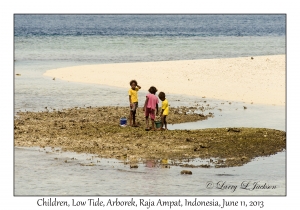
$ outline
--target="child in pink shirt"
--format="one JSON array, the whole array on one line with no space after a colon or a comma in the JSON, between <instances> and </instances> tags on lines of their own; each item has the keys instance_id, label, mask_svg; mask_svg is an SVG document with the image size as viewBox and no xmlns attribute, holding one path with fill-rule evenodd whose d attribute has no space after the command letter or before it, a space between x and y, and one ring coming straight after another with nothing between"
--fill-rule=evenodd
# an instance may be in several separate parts
<instances>
[{"instance_id":1,"label":"child in pink shirt","mask_svg":"<svg viewBox=\"0 0 300 210\"><path fill-rule=\"evenodd\" d=\"M150 130L149 125L149 114L152 122L152 130L155 130L154 124L155 114L155 108L156 110L156 115L158 115L158 105L159 101L156 95L157 89L153 86L152 85L148 91L150 92L146 95L145 105L144 103L143 111L145 111L146 125L146 130Z\"/></svg>"}]
</instances>

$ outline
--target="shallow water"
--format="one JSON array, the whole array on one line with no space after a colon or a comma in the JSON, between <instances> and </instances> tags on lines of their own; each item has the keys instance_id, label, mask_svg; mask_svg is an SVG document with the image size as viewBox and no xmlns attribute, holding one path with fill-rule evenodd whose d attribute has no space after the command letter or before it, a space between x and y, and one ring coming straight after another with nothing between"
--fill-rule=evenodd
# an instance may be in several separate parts
<instances>
[{"instance_id":1,"label":"shallow water","mask_svg":"<svg viewBox=\"0 0 300 210\"><path fill-rule=\"evenodd\" d=\"M89 154L80 154L69 152L62 152L57 148L53 149L49 148L27 148L15 147L15 176L14 195L36 195L40 196L59 195L147 195L191 195L195 196L200 195L286 195L285 166L285 151L269 157L260 157L241 167L221 168L187 168L170 165L170 168L165 168L151 160L144 163L138 164L138 168L130 169L130 166L123 161L112 159L101 159ZM193 175L180 175L181 170L191 170ZM208 161L197 159L190 163L198 165ZM264 186L276 187L274 189L258 189L258 186ZM92 163L94 166L87 166ZM256 188L254 188L256 182Z\"/></svg>"},{"instance_id":2,"label":"shallow water","mask_svg":"<svg viewBox=\"0 0 300 210\"><path fill-rule=\"evenodd\" d=\"M64 108L95 106L128 106L127 95L128 89L102 85L68 82L43 76L43 73L48 69L57 66L66 66L71 64L68 62L62 62L58 63L48 62L37 62L27 63L17 62L15 66L16 72L21 74L21 76L15 76L15 114L19 111L44 111L45 107L60 110ZM214 113L214 118L203 121L173 125L168 125L168 129L196 129L205 128L228 127L263 127L281 130L285 130L285 106L265 105L213 99L194 97L185 95L171 94L167 96L170 107L183 106L193 107L204 106L208 110L202 114ZM143 105L147 87L142 87L139 96L139 107Z\"/></svg>"},{"instance_id":3,"label":"shallow water","mask_svg":"<svg viewBox=\"0 0 300 210\"><path fill-rule=\"evenodd\" d=\"M286 131L286 120L285 107L283 106L252 104L240 102L219 101L213 100L209 105L215 108L209 112L214 113L214 117L203 121L194 122L178 124L174 125L168 125L169 129L194 129L215 128L219 128L240 127L244 127L267 128L281 130Z\"/></svg>"},{"instance_id":4,"label":"shallow water","mask_svg":"<svg viewBox=\"0 0 300 210\"><path fill-rule=\"evenodd\" d=\"M145 164L139 164L139 169L130 169L129 166L117 160L109 159L102 159L94 166L83 166L79 163L89 163L86 159L90 155L65 152L44 153L43 149L33 148L15 148L15 195L285 195L285 152L274 155L270 157L259 158L241 167L225 168L194 168L190 169L172 165L171 168L146 167ZM15 112L22 111L42 111L46 107L60 109L73 107L96 106L127 106L127 89L100 85L65 82L42 76L44 70L56 66L52 63L31 64L25 65L20 62L20 66L16 63L15 71L22 74L15 78ZM285 130L285 106L262 105L187 96L175 95L167 95L171 108L175 106L206 106L212 108L203 113L214 112L214 117L203 121L173 125L168 125L168 129L197 129L219 127L262 127ZM245 181L250 181L250 185L257 181L271 185L276 185L276 189L244 190L239 187ZM230 189L216 189L217 183L223 188L230 185L238 186L234 192ZM192 170L193 176L179 174L182 169ZM141 91L139 97L142 104L147 91ZM214 183L215 189L207 189L206 184L210 181ZM60 63L61 66L70 64L66 63ZM77 160L69 160L75 156ZM71 161L65 164L64 160ZM225 183L223 186L219 183Z\"/></svg>"}]
</instances>

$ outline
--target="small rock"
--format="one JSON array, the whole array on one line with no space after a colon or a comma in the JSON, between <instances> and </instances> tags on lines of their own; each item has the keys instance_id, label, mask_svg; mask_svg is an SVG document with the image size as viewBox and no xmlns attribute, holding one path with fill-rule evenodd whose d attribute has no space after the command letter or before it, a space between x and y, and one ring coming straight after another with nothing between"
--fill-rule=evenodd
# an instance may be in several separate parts
<instances>
[{"instance_id":1,"label":"small rock","mask_svg":"<svg viewBox=\"0 0 300 210\"><path fill-rule=\"evenodd\" d=\"M195 146L194 151L200 151L200 147L196 147Z\"/></svg>"},{"instance_id":2,"label":"small rock","mask_svg":"<svg viewBox=\"0 0 300 210\"><path fill-rule=\"evenodd\" d=\"M81 166L95 166L95 164L91 162L92 163L83 164L85 163L80 163Z\"/></svg>"},{"instance_id":3,"label":"small rock","mask_svg":"<svg viewBox=\"0 0 300 210\"><path fill-rule=\"evenodd\" d=\"M226 131L228 132L232 131L233 132L240 132L240 130L236 128L230 128Z\"/></svg>"},{"instance_id":4,"label":"small rock","mask_svg":"<svg viewBox=\"0 0 300 210\"><path fill-rule=\"evenodd\" d=\"M241 161L243 161L247 159L246 155L245 157L244 155L241 159Z\"/></svg>"},{"instance_id":5,"label":"small rock","mask_svg":"<svg viewBox=\"0 0 300 210\"><path fill-rule=\"evenodd\" d=\"M134 164L132 164L131 163L130 168L138 168L138 165Z\"/></svg>"},{"instance_id":6,"label":"small rock","mask_svg":"<svg viewBox=\"0 0 300 210\"><path fill-rule=\"evenodd\" d=\"M199 145L201 149L202 148L209 148L209 146L207 144L203 143Z\"/></svg>"},{"instance_id":7,"label":"small rock","mask_svg":"<svg viewBox=\"0 0 300 210\"><path fill-rule=\"evenodd\" d=\"M183 170L182 169L181 174L187 174L192 175L192 172L188 170Z\"/></svg>"},{"instance_id":8,"label":"small rock","mask_svg":"<svg viewBox=\"0 0 300 210\"><path fill-rule=\"evenodd\" d=\"M219 164L224 163L224 161L220 159L216 162Z\"/></svg>"},{"instance_id":9,"label":"small rock","mask_svg":"<svg viewBox=\"0 0 300 210\"><path fill-rule=\"evenodd\" d=\"M215 168L222 168L229 167L225 164L218 164L220 165L215 165Z\"/></svg>"}]
</instances>

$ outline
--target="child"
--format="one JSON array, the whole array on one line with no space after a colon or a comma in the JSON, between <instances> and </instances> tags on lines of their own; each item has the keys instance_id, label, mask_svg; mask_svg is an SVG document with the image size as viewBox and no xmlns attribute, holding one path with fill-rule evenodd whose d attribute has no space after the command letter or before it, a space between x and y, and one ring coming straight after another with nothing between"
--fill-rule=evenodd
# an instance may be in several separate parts
<instances>
[{"instance_id":1,"label":"child","mask_svg":"<svg viewBox=\"0 0 300 210\"><path fill-rule=\"evenodd\" d=\"M130 83L131 89L130 87L129 94L130 112L130 126L135 127L139 127L136 125L135 118L136 114L136 110L138 106L138 95L137 93L140 88L141 90L141 86L138 85L136 80L131 80ZM133 124L132 122L133 120Z\"/></svg>"},{"instance_id":2,"label":"child","mask_svg":"<svg viewBox=\"0 0 300 210\"><path fill-rule=\"evenodd\" d=\"M164 92L160 92L158 96L159 98L162 102L161 120L161 126L160 130L163 130L163 125L165 125L165 130L167 130L167 123L166 119L169 113L169 108L168 101L165 97L165 93Z\"/></svg>"},{"instance_id":3,"label":"child","mask_svg":"<svg viewBox=\"0 0 300 210\"><path fill-rule=\"evenodd\" d=\"M144 112L145 110L146 125L146 129L147 131L150 130L149 125L149 114L152 122L152 130L155 130L154 124L155 114L155 108L156 110L156 115L158 115L158 99L155 95L157 91L157 89L153 86L152 85L148 91L151 92L147 94L146 97L145 103L143 109Z\"/></svg>"}]
</instances>

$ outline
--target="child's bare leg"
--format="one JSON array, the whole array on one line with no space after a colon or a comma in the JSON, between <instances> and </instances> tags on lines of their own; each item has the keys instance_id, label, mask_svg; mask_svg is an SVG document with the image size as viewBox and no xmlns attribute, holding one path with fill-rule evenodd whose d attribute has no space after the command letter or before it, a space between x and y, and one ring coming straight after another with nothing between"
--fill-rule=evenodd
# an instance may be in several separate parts
<instances>
[{"instance_id":1,"label":"child's bare leg","mask_svg":"<svg viewBox=\"0 0 300 210\"><path fill-rule=\"evenodd\" d=\"M163 116L161 116L161 125L159 129L157 130L163 130Z\"/></svg>"},{"instance_id":2,"label":"child's bare leg","mask_svg":"<svg viewBox=\"0 0 300 210\"><path fill-rule=\"evenodd\" d=\"M132 126L132 112L131 110L129 116L130 126Z\"/></svg>"},{"instance_id":3,"label":"child's bare leg","mask_svg":"<svg viewBox=\"0 0 300 210\"><path fill-rule=\"evenodd\" d=\"M150 115L152 127L152 130L156 130L155 127L154 118L155 120L155 111L153 110L151 110Z\"/></svg>"},{"instance_id":4,"label":"child's bare leg","mask_svg":"<svg viewBox=\"0 0 300 210\"><path fill-rule=\"evenodd\" d=\"M165 116L163 115L161 119L161 125L162 123L161 130L165 129L163 128L165 124Z\"/></svg>"},{"instance_id":5,"label":"child's bare leg","mask_svg":"<svg viewBox=\"0 0 300 210\"><path fill-rule=\"evenodd\" d=\"M131 109L133 121L133 125L131 126L136 126L136 120L135 122L136 116L136 111L137 107L136 103L133 103Z\"/></svg>"},{"instance_id":6,"label":"child's bare leg","mask_svg":"<svg viewBox=\"0 0 300 210\"><path fill-rule=\"evenodd\" d=\"M136 116L136 110L132 111L133 125L134 126L136 126L135 118Z\"/></svg>"},{"instance_id":7,"label":"child's bare leg","mask_svg":"<svg viewBox=\"0 0 300 210\"><path fill-rule=\"evenodd\" d=\"M149 119L150 118L146 117L146 128L149 129Z\"/></svg>"},{"instance_id":8,"label":"child's bare leg","mask_svg":"<svg viewBox=\"0 0 300 210\"><path fill-rule=\"evenodd\" d=\"M152 130L155 130L154 123L154 119L151 119L152 126Z\"/></svg>"},{"instance_id":9,"label":"child's bare leg","mask_svg":"<svg viewBox=\"0 0 300 210\"><path fill-rule=\"evenodd\" d=\"M165 115L163 116L164 120L165 130L169 130L167 128L167 121L166 120L167 116Z\"/></svg>"}]
</instances>

